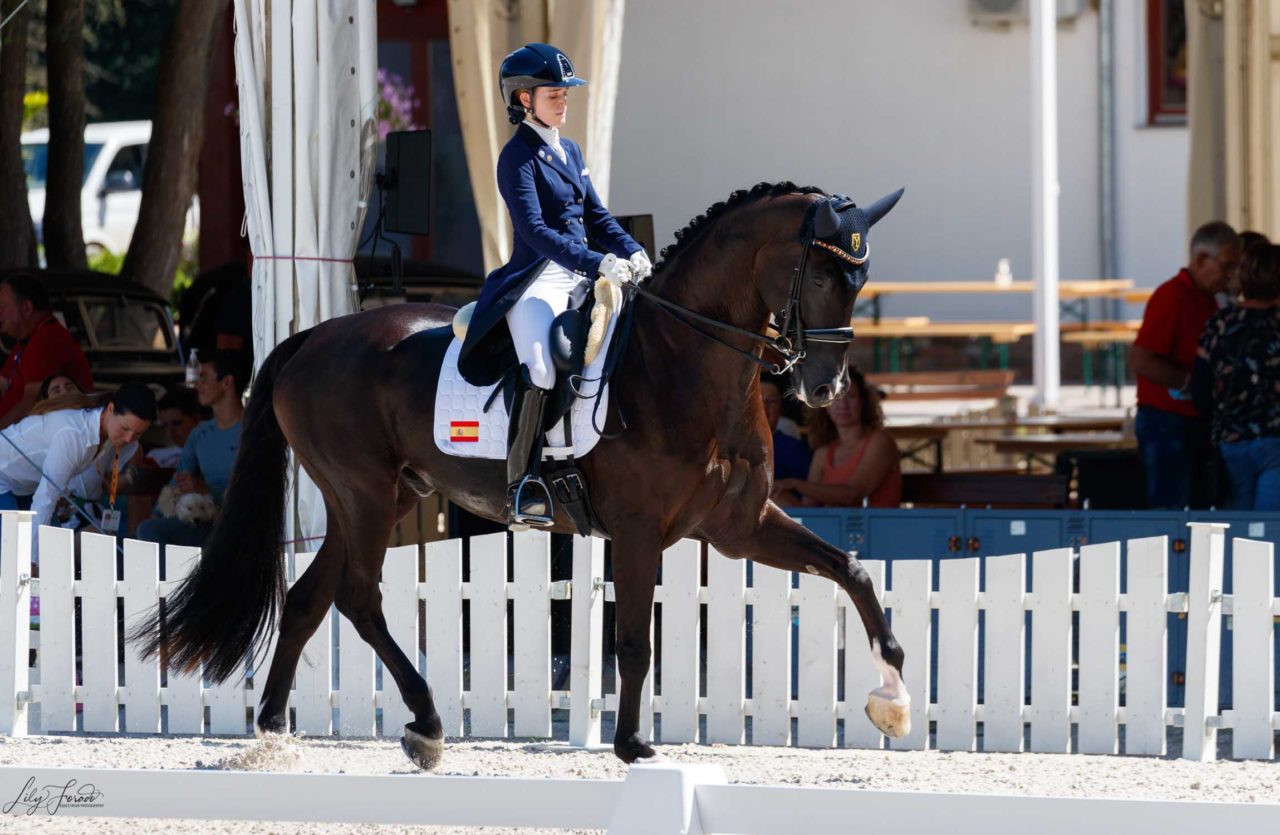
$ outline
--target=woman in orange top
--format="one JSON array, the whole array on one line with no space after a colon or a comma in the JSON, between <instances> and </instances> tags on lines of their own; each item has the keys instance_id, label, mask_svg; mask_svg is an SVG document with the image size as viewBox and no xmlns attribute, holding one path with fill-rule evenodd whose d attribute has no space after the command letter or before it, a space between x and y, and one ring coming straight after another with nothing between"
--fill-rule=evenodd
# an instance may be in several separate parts
<instances>
[{"instance_id":1,"label":"woman in orange top","mask_svg":"<svg viewBox=\"0 0 1280 835\"><path fill-rule=\"evenodd\" d=\"M870 507L896 507L901 503L902 483L898 447L884 425L884 418L878 397L857 369L850 368L851 383L845 395L825 409L811 413L808 432L811 446L815 449L808 479L781 479L775 483L773 498L781 506L861 506L865 498Z\"/></svg>"}]
</instances>

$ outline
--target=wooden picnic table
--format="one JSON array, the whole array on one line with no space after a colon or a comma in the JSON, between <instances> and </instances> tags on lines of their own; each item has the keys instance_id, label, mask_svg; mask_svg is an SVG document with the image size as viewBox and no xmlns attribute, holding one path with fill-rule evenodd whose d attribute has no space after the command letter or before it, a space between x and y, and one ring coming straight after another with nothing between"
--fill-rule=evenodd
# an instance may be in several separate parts
<instances>
[{"instance_id":1,"label":"wooden picnic table","mask_svg":"<svg viewBox=\"0 0 1280 835\"><path fill-rule=\"evenodd\" d=\"M1070 433L1101 432L1118 433L1123 429L1124 416L1097 415L1042 415L1015 418L977 419L890 424L885 427L900 447L900 458L928 466L935 472L944 472L943 444L950 433L960 431L1006 431L1018 429L1042 429L1055 434L1036 436L1012 436L1029 438L1042 437L1051 438ZM932 455L927 459L923 454L930 451ZM1094 435L1082 435L1088 439Z\"/></svg>"},{"instance_id":2,"label":"wooden picnic table","mask_svg":"<svg viewBox=\"0 0 1280 835\"><path fill-rule=\"evenodd\" d=\"M1091 450L1136 448L1136 438L1121 432L1112 431L1091 433L1073 432L1043 435L1018 435L1008 434L975 438L974 443L991 446L996 454L1024 456L1028 470L1036 460L1053 467L1053 456L1065 451L1082 449Z\"/></svg>"},{"instance_id":3,"label":"wooden picnic table","mask_svg":"<svg viewBox=\"0 0 1280 835\"><path fill-rule=\"evenodd\" d=\"M971 281L870 281L859 293L860 299L874 299L882 295L897 294L919 294L1030 293L1034 291L1034 281L1020 280L1002 284L991 280ZM1132 289L1135 283L1130 279L1088 279L1059 281L1059 299L1104 298L1114 298L1116 293Z\"/></svg>"}]
</instances>

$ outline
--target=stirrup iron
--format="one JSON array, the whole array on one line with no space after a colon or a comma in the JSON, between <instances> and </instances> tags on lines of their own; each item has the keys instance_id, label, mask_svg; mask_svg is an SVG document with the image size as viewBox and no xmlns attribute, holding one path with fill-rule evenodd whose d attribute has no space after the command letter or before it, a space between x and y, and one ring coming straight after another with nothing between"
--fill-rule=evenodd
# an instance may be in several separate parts
<instances>
[{"instance_id":1,"label":"stirrup iron","mask_svg":"<svg viewBox=\"0 0 1280 835\"><path fill-rule=\"evenodd\" d=\"M514 530L519 529L551 527L554 523L554 506L550 491L541 478L535 475L526 475L509 489L508 510L510 526Z\"/></svg>"}]
</instances>

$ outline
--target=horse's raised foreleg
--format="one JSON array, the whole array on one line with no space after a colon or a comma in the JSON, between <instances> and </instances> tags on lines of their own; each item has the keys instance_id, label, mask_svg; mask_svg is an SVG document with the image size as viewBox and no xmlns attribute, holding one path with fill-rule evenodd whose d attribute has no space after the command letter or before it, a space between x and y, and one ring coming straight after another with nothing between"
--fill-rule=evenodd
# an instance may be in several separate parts
<instances>
[{"instance_id":1,"label":"horse's raised foreleg","mask_svg":"<svg viewBox=\"0 0 1280 835\"><path fill-rule=\"evenodd\" d=\"M640 702L643 683L650 669L651 655L651 631L654 591L662 545L650 535L615 536L612 541L612 555L616 610L616 645L617 667L620 679L616 729L614 747L616 755L626 763L655 756L654 748L639 734Z\"/></svg>"},{"instance_id":2,"label":"horse's raised foreleg","mask_svg":"<svg viewBox=\"0 0 1280 835\"><path fill-rule=\"evenodd\" d=\"M748 537L713 543L724 555L750 559L781 570L807 572L831 579L847 592L857 608L867 634L873 658L881 674L881 686L868 695L867 715L880 731L890 737L900 737L910 732L910 698L902 678L904 653L893 635L877 598L869 576L855 557L827 543L770 503L758 527Z\"/></svg>"},{"instance_id":3,"label":"horse's raised foreleg","mask_svg":"<svg viewBox=\"0 0 1280 835\"><path fill-rule=\"evenodd\" d=\"M341 540L336 534L326 538L312 563L286 595L277 641L261 699L255 729L260 733L288 733L287 707L292 683L301 654L307 642L323 620L334 599L338 583L342 575L344 559Z\"/></svg>"}]
</instances>

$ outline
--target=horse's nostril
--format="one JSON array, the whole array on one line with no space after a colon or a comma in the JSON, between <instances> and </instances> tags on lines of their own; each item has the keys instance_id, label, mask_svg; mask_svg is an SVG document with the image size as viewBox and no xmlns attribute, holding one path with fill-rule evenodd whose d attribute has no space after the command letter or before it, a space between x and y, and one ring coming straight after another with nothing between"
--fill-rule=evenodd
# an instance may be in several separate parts
<instances>
[{"instance_id":1,"label":"horse's nostril","mask_svg":"<svg viewBox=\"0 0 1280 835\"><path fill-rule=\"evenodd\" d=\"M831 393L831 386L824 384L815 388L814 393L815 398L820 400L827 399Z\"/></svg>"}]
</instances>

